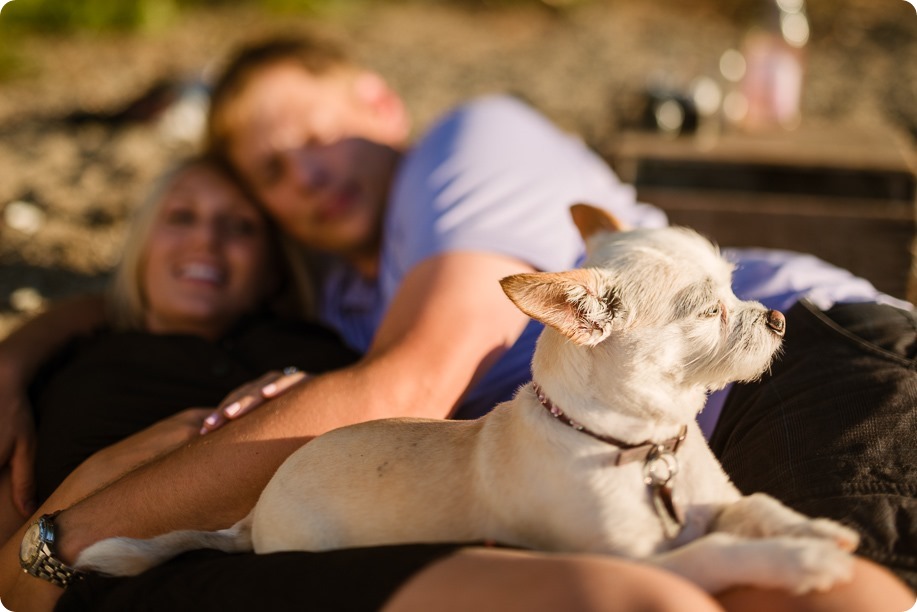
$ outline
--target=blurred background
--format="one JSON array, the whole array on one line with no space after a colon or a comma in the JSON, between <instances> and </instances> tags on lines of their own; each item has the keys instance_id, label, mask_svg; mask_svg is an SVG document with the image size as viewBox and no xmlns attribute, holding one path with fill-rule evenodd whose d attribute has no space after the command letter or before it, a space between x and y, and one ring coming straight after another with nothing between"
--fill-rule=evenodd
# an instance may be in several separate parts
<instances>
[{"instance_id":1,"label":"blurred background","mask_svg":"<svg viewBox=\"0 0 917 612\"><path fill-rule=\"evenodd\" d=\"M636 183L641 199L664 207L675 222L693 225L724 245L765 246L809 251L864 276L891 294L917 301L917 270L914 266L915 144L917 137L917 10L902 0L278 0L13 0L0 11L0 335L51 299L100 288L118 257L125 218L154 175L198 145L210 79L228 53L243 42L273 33L316 29L342 40L404 95L419 132L448 107L472 95L505 90L522 96L604 155L624 179Z\"/></svg>"}]
</instances>

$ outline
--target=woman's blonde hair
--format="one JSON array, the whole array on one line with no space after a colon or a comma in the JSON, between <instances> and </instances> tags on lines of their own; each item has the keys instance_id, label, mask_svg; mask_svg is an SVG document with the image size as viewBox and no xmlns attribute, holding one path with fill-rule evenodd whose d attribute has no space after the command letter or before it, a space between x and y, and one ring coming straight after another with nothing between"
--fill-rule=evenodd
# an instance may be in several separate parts
<instances>
[{"instance_id":1,"label":"woman's blonde hair","mask_svg":"<svg viewBox=\"0 0 917 612\"><path fill-rule=\"evenodd\" d=\"M144 330L147 304L143 284L143 270L147 248L155 221L168 191L182 175L192 169L204 167L213 170L235 185L251 202L257 203L223 161L216 156L205 154L187 158L179 162L157 177L148 193L133 213L126 233L120 261L115 269L106 295L110 322L115 329ZM297 246L281 233L270 218L262 212L268 225L273 253L272 260L279 269L278 289L269 298L266 306L277 315L301 318L308 318L314 315L315 305L314 284L309 278L306 265Z\"/></svg>"}]
</instances>

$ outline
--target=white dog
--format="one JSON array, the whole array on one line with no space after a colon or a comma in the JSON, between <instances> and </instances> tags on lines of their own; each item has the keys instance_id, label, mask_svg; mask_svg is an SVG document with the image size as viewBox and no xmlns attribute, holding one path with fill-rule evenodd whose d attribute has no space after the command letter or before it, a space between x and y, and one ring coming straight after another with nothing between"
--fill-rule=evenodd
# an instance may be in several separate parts
<instances>
[{"instance_id":1,"label":"white dog","mask_svg":"<svg viewBox=\"0 0 917 612\"><path fill-rule=\"evenodd\" d=\"M723 472L694 421L709 391L733 381L755 379L767 369L783 338L784 316L755 302L741 302L730 289L731 267L707 240L684 228L620 231L615 220L599 209L577 204L571 211L590 251L585 267L568 272L519 274L502 280L504 291L523 312L546 324L532 361L533 380L485 417L471 422L392 418L341 428L314 439L292 455L269 482L252 512L235 526L219 532L175 532L149 540L115 538L92 545L81 554L76 566L112 574L134 574L186 550L207 547L233 551L319 550L409 542L490 540L539 550L607 553L651 562L686 577L712 593L737 584L784 588L797 593L823 589L849 578L858 534L830 520L805 518L762 493L743 497Z\"/></svg>"}]
</instances>

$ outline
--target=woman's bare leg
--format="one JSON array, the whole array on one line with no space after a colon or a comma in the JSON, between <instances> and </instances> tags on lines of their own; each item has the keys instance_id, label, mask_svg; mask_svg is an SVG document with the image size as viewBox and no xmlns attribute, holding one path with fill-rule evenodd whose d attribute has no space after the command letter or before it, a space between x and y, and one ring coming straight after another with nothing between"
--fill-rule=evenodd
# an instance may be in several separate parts
<instances>
[{"instance_id":1,"label":"woman's bare leg","mask_svg":"<svg viewBox=\"0 0 917 612\"><path fill-rule=\"evenodd\" d=\"M837 585L828 592L795 597L783 591L743 588L732 589L720 594L717 598L726 610L746 612L768 611L793 612L799 611L814 612L829 611L833 612L846 611L857 612L867 610L871 612L905 612L912 609L915 603L915 594L893 574L881 566L861 558L857 558L852 582Z\"/></svg>"},{"instance_id":2,"label":"woman's bare leg","mask_svg":"<svg viewBox=\"0 0 917 612\"><path fill-rule=\"evenodd\" d=\"M733 610L747 612L779 610L789 612L851 611L904 612L914 607L915 595L907 586L885 568L863 559L857 558L853 580L835 587L829 592L795 596L783 591L752 588L732 589L717 596L719 604L689 582L663 570L611 557L588 555L553 555L494 549L473 548L463 550L424 569L407 582L389 601L385 612L410 612L434 609L446 612L472 609L484 611L593 610L612 611L657 610Z\"/></svg>"},{"instance_id":3,"label":"woman's bare leg","mask_svg":"<svg viewBox=\"0 0 917 612\"><path fill-rule=\"evenodd\" d=\"M416 612L434 610L445 612L468 610L510 612L564 611L643 612L669 610L702 612L722 610L715 601L692 584L668 572L652 567L608 556L543 554L498 549L468 548L430 565L410 579L388 602L385 612Z\"/></svg>"}]
</instances>

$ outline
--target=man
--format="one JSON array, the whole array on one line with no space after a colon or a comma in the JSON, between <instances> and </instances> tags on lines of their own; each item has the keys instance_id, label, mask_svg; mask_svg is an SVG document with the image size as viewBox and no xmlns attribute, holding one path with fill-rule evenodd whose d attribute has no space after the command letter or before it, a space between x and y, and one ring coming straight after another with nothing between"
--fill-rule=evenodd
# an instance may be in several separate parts
<instances>
[{"instance_id":1,"label":"man","mask_svg":"<svg viewBox=\"0 0 917 612\"><path fill-rule=\"evenodd\" d=\"M578 140L559 131L530 108L511 98L495 97L472 102L444 118L411 148L406 145L409 123L402 103L379 76L354 65L332 48L306 41L280 40L250 49L232 63L214 90L209 128L212 146L225 154L282 228L301 243L321 265L321 314L366 356L355 366L307 380L228 427L138 470L54 518L61 562L71 562L86 545L111 535L147 536L182 527L212 529L230 525L249 511L265 483L287 455L310 438L340 425L387 416L477 416L508 396L528 375L528 362L538 330L501 294L498 279L520 272L572 268L581 256L582 244L568 218L567 207L578 200L603 205L631 225L660 225L665 219L656 209L635 203L633 189L620 184L604 164ZM905 590L873 566L861 562L851 589L828 594L847 605L881 585L898 596ZM622 563L614 589L649 599L667 579L656 576L627 578L637 567ZM519 567L501 558L477 561L476 568L495 563L493 591L500 592L498 577ZM447 559L444 585L462 580L465 556ZM25 577L9 589L16 594L37 590L37 580ZM11 544L7 545L0 563L9 564ZM220 417L238 417L246 411L236 409Z\"/></svg>"}]
</instances>

